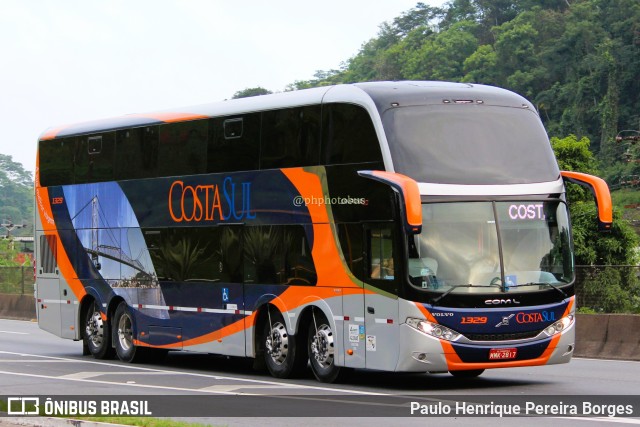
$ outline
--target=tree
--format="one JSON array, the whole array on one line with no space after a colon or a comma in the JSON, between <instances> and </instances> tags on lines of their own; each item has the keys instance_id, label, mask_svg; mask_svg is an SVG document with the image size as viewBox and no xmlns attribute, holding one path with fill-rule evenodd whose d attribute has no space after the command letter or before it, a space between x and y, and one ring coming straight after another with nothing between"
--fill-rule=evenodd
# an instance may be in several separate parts
<instances>
[{"instance_id":1,"label":"tree","mask_svg":"<svg viewBox=\"0 0 640 427\"><path fill-rule=\"evenodd\" d=\"M247 88L243 90L235 92L233 96L232 95L232 99L236 99L257 96L271 94L272 92L264 88L260 87L255 87L253 88Z\"/></svg>"},{"instance_id":2,"label":"tree","mask_svg":"<svg viewBox=\"0 0 640 427\"><path fill-rule=\"evenodd\" d=\"M609 266L623 266L636 265L638 261L636 250L640 240L634 230L621 216L619 210L615 209L611 232L604 234L599 232L596 221L597 209L592 197L589 192L573 184L568 184L567 196L572 225L576 264L598 266L589 271L580 290L580 297L589 302L589 306L597 311L610 312L640 312L640 282L636 276L635 268L615 267ZM579 141L573 134L565 138L552 138L551 142L561 170L573 170L588 173L597 174L596 158L589 149L589 140L583 137Z\"/></svg>"},{"instance_id":3,"label":"tree","mask_svg":"<svg viewBox=\"0 0 640 427\"><path fill-rule=\"evenodd\" d=\"M25 223L30 226L12 232L13 235L33 235L33 180L30 172L25 170L21 164L13 161L12 157L8 155L0 154L0 222L10 221L16 224L21 224Z\"/></svg>"}]
</instances>

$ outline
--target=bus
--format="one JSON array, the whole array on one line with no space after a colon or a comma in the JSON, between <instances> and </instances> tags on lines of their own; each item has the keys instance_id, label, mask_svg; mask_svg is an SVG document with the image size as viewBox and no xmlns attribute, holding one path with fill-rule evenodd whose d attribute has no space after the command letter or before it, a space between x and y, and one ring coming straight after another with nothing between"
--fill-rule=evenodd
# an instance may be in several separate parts
<instances>
[{"instance_id":1,"label":"bus","mask_svg":"<svg viewBox=\"0 0 640 427\"><path fill-rule=\"evenodd\" d=\"M575 274L570 222L565 194L565 180L590 187L598 206L597 222L604 232L612 225L611 201L607 184L597 177L559 169L540 117L531 103L513 92L485 85L440 82L371 82L325 87L234 100L150 114L137 114L49 129L40 135L36 171L36 301L39 327L58 336L83 342L83 352L99 359L114 357L126 362L150 360L172 351L190 351L251 358L277 378L295 377L310 368L319 381L332 383L354 368L403 372L447 372L460 377L476 377L487 369L567 363L575 347Z\"/></svg>"}]
</instances>

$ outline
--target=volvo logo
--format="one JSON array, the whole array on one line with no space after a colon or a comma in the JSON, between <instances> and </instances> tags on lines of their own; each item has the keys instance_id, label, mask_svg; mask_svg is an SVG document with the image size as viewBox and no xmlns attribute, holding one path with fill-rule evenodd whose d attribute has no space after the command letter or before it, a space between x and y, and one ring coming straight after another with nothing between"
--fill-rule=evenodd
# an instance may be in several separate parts
<instances>
[{"instance_id":1,"label":"volvo logo","mask_svg":"<svg viewBox=\"0 0 640 427\"><path fill-rule=\"evenodd\" d=\"M516 304L520 304L520 301L519 301L514 298L513 299L509 298L511 299L492 299L486 300L483 302L487 305L499 305Z\"/></svg>"},{"instance_id":2,"label":"volvo logo","mask_svg":"<svg viewBox=\"0 0 640 427\"><path fill-rule=\"evenodd\" d=\"M495 325L496 329L498 327L505 326L509 326L509 320L515 316L515 314L512 314L508 316L502 316L502 321Z\"/></svg>"}]
</instances>

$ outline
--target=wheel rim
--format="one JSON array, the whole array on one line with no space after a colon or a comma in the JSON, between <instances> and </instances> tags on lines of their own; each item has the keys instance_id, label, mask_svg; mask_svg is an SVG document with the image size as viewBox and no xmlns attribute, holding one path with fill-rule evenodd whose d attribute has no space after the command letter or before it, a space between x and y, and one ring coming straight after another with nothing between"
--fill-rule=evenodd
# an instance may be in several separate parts
<instances>
[{"instance_id":1,"label":"wheel rim","mask_svg":"<svg viewBox=\"0 0 640 427\"><path fill-rule=\"evenodd\" d=\"M285 326L280 322L273 323L273 325L271 330L266 339L265 345L267 352L274 363L280 365L286 360L288 351L288 344L289 338Z\"/></svg>"},{"instance_id":2,"label":"wheel rim","mask_svg":"<svg viewBox=\"0 0 640 427\"><path fill-rule=\"evenodd\" d=\"M101 347L104 339L104 323L100 312L95 310L89 318L87 322L85 331L89 341L95 347Z\"/></svg>"},{"instance_id":3,"label":"wheel rim","mask_svg":"<svg viewBox=\"0 0 640 427\"><path fill-rule=\"evenodd\" d=\"M319 327L314 336L311 343L311 353L318 364L323 368L329 367L333 364L334 358L334 343L333 334L329 326L324 324Z\"/></svg>"},{"instance_id":4,"label":"wheel rim","mask_svg":"<svg viewBox=\"0 0 640 427\"><path fill-rule=\"evenodd\" d=\"M120 318L118 322L118 326L117 330L118 340L120 346L124 351L128 351L132 347L133 343L132 323L130 318L128 314L123 314Z\"/></svg>"}]
</instances>

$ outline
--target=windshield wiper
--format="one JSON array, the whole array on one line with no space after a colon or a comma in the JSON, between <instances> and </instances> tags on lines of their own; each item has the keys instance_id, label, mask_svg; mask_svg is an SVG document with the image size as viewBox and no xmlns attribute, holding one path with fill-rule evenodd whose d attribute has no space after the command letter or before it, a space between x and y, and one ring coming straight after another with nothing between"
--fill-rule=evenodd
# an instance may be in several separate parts
<instances>
[{"instance_id":1,"label":"windshield wiper","mask_svg":"<svg viewBox=\"0 0 640 427\"><path fill-rule=\"evenodd\" d=\"M563 290L552 284L547 282L530 282L524 284L518 285L518 287L523 286L535 286L533 285L543 286L545 285L550 287L558 292L564 296L562 297L568 298L568 296Z\"/></svg>"},{"instance_id":2,"label":"windshield wiper","mask_svg":"<svg viewBox=\"0 0 640 427\"><path fill-rule=\"evenodd\" d=\"M439 301L448 295L454 290L458 288L475 288L496 287L500 287L500 285L494 284L495 285L484 286L469 284L465 285L457 285L453 286L441 295L434 299L432 301L433 304L437 304L438 302Z\"/></svg>"}]
</instances>

